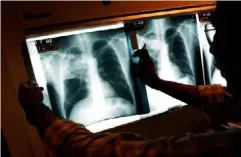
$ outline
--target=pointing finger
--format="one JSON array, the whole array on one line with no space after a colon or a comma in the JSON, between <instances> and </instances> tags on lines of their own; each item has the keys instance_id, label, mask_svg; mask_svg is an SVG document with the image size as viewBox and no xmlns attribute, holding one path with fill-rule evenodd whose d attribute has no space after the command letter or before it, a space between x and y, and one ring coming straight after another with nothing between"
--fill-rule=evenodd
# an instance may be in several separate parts
<instances>
[{"instance_id":1,"label":"pointing finger","mask_svg":"<svg viewBox=\"0 0 241 157\"><path fill-rule=\"evenodd\" d=\"M136 51L133 55L133 57L140 57L141 60L146 60L150 58L148 51L145 49L140 49Z\"/></svg>"}]
</instances>

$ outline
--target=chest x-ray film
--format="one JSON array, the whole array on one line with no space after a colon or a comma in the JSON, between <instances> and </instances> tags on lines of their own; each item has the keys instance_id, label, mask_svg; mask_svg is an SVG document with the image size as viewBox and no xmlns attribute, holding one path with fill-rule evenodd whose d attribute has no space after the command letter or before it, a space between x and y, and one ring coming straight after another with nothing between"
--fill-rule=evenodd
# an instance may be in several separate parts
<instances>
[{"instance_id":1,"label":"chest x-ray film","mask_svg":"<svg viewBox=\"0 0 241 157\"><path fill-rule=\"evenodd\" d=\"M129 116L137 114L135 97L132 80L130 74L130 56L127 43L127 38L121 23L115 28L100 28L103 30L98 30L86 32L65 32L61 34L57 34L47 37L41 37L27 40L27 45L34 73L38 83L45 88L44 93L44 103L50 107L56 114L64 118L70 119L76 122L87 126L104 120Z\"/></svg>"},{"instance_id":2,"label":"chest x-ray film","mask_svg":"<svg viewBox=\"0 0 241 157\"><path fill-rule=\"evenodd\" d=\"M211 15L210 11L206 13L200 13L198 17L199 17L199 37L201 49L201 52L203 56L203 61L205 74L205 83L208 84L221 84L224 86L228 85L227 84L225 79L221 76L220 71L215 65L215 61L213 56L210 52L210 45L212 44L214 35L215 33L215 29L212 25L209 20L208 20Z\"/></svg>"},{"instance_id":3,"label":"chest x-ray film","mask_svg":"<svg viewBox=\"0 0 241 157\"><path fill-rule=\"evenodd\" d=\"M137 32L137 36L138 44L140 48L145 44L150 56L153 59L158 76L162 79L181 83L191 85L197 85L203 83L202 71L201 64L200 49L197 30L197 21L196 15L188 15L186 16L168 17L156 19L146 20L146 29ZM147 95L151 111L166 111L167 109L177 105L185 105L185 103L171 97L159 91L149 88L151 87L146 86Z\"/></svg>"}]
</instances>

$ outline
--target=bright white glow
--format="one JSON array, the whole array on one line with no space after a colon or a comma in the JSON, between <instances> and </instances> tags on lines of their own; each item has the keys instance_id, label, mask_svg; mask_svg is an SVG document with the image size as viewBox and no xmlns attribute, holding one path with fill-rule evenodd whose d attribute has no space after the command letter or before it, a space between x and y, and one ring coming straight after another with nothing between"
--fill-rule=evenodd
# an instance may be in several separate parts
<instances>
[{"instance_id":1,"label":"bright white glow","mask_svg":"<svg viewBox=\"0 0 241 157\"><path fill-rule=\"evenodd\" d=\"M89 61L87 63L89 68L88 69L88 75L90 76L89 79L90 77L89 84L89 88L94 89L90 91L92 96L93 102L92 104L94 108L98 110L102 108L99 108L101 103L102 104L104 104L105 103L104 98L104 92L101 86L100 79L97 74L98 74L97 70L96 66L97 67L96 59L90 58L89 57ZM100 106L104 107L102 105Z\"/></svg>"},{"instance_id":2,"label":"bright white glow","mask_svg":"<svg viewBox=\"0 0 241 157\"><path fill-rule=\"evenodd\" d=\"M96 27L97 26L93 27L92 27L81 29L75 30L62 32L60 33L51 34L38 37L28 38L25 40L28 42L32 41L48 39L51 38L51 39L53 38L67 36L77 34L85 33L89 32L93 32L107 30L120 28L124 27L124 23L122 22L118 22L118 23L107 25Z\"/></svg>"},{"instance_id":3,"label":"bright white glow","mask_svg":"<svg viewBox=\"0 0 241 157\"><path fill-rule=\"evenodd\" d=\"M216 69L212 77L212 84L221 84L223 86L227 86L227 82L226 79L221 76L221 74L220 70Z\"/></svg>"},{"instance_id":4,"label":"bright white glow","mask_svg":"<svg viewBox=\"0 0 241 157\"><path fill-rule=\"evenodd\" d=\"M131 123L144 119L160 114L164 112L165 111L153 111L147 114L137 115L125 117L123 117L112 119L107 120L103 121L93 124L86 126L87 129L94 133L99 132L113 128L126 124Z\"/></svg>"},{"instance_id":5,"label":"bright white glow","mask_svg":"<svg viewBox=\"0 0 241 157\"><path fill-rule=\"evenodd\" d=\"M33 66L32 65L33 70L36 80L37 83L38 81L39 86L44 88L43 94L44 96L44 101L43 101L50 109L51 107L49 99L49 96L46 85L46 81L43 68L40 60L40 57L34 42L29 42L25 44L27 44L28 51L30 56L31 63Z\"/></svg>"},{"instance_id":6,"label":"bright white glow","mask_svg":"<svg viewBox=\"0 0 241 157\"><path fill-rule=\"evenodd\" d=\"M112 119L106 120L98 123L87 126L85 127L89 130L94 133L102 131L109 129L114 128L118 126L119 126L133 122L138 121L141 119L139 115L133 115L135 116L123 117Z\"/></svg>"},{"instance_id":7,"label":"bright white glow","mask_svg":"<svg viewBox=\"0 0 241 157\"><path fill-rule=\"evenodd\" d=\"M201 27L202 27L199 19L199 15L197 13L196 15L197 27L199 42L201 60L202 70L203 68L202 72L203 78L203 83L206 84L205 76L206 78L205 74L204 69L205 68L203 62L204 62L203 53L202 54L203 47L202 43L203 39L203 35L202 31L203 31Z\"/></svg>"}]
</instances>

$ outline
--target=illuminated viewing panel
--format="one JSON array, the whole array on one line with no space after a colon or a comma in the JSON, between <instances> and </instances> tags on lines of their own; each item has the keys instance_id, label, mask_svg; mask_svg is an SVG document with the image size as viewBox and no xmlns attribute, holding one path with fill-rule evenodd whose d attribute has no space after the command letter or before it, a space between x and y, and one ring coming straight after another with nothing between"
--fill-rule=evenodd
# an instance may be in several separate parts
<instances>
[{"instance_id":1,"label":"illuminated viewing panel","mask_svg":"<svg viewBox=\"0 0 241 157\"><path fill-rule=\"evenodd\" d=\"M128 123L140 120L166 111L170 108L179 105L187 105L179 100L178 100L159 91L154 90L140 83L136 76L136 65L131 58L134 51L130 45L132 39L126 29L124 23L118 22L119 23L82 29L77 29L70 31L64 31L43 36L27 38L26 42L33 72L37 82L40 86L44 87L44 103L53 110L55 114L63 118L69 119L84 125L93 132L97 132ZM212 39L212 30L206 33L210 28L210 24L202 21L198 14L189 15L175 16L162 18L148 19L144 22L146 28L136 31L137 42L140 49L145 44L154 62L158 75L162 79L191 85L216 84L226 85L225 80L221 76L219 70L215 67L213 58L209 51L210 44L209 39Z\"/></svg>"}]
</instances>

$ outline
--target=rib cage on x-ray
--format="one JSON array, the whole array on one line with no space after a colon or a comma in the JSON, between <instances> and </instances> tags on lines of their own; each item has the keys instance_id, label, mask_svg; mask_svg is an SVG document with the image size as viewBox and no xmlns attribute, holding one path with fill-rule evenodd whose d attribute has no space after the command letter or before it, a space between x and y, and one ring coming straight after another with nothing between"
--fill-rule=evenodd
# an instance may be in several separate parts
<instances>
[{"instance_id":1,"label":"rib cage on x-ray","mask_svg":"<svg viewBox=\"0 0 241 157\"><path fill-rule=\"evenodd\" d=\"M161 79L192 85L202 84L202 73L200 59L200 52L199 43L197 35L197 25L195 16L191 15L189 16L171 17L158 19L148 20L145 31L137 31L137 38L139 47L142 47L145 43L150 55L154 61L158 75ZM147 93L151 111L164 111L168 108L177 105L184 104L184 103L156 90L147 87Z\"/></svg>"},{"instance_id":2,"label":"rib cage on x-ray","mask_svg":"<svg viewBox=\"0 0 241 157\"><path fill-rule=\"evenodd\" d=\"M44 71L47 83L47 87L50 99L52 110L59 115L85 125L92 124L107 119L132 115L136 114L135 105L135 98L132 89L132 83L129 72L129 57L126 38L123 28L116 30L110 30L69 36L56 39L59 43L60 47L59 51L41 53L40 56Z\"/></svg>"}]
</instances>

